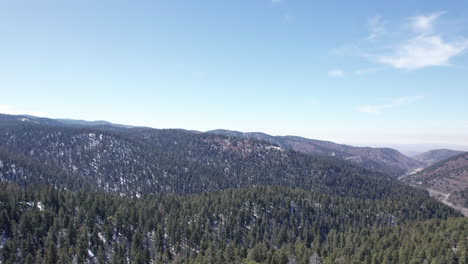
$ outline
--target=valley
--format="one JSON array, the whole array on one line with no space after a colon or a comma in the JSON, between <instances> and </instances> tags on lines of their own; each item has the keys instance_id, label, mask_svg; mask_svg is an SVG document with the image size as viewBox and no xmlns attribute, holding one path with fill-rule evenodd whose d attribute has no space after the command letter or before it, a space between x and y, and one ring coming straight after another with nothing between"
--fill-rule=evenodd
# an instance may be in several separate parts
<instances>
[{"instance_id":1,"label":"valley","mask_svg":"<svg viewBox=\"0 0 468 264\"><path fill-rule=\"evenodd\" d=\"M463 153L451 157L445 160L440 161L418 172L403 177L402 181L427 189L433 193L442 195L437 195L443 202L461 210L466 214L468 203L466 192L468 192L468 153Z\"/></svg>"}]
</instances>

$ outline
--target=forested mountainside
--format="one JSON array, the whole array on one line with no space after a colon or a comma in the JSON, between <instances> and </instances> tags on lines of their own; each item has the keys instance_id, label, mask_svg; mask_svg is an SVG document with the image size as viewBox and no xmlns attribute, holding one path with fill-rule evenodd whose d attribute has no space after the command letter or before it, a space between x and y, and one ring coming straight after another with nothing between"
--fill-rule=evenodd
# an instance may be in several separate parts
<instances>
[{"instance_id":1,"label":"forested mountainside","mask_svg":"<svg viewBox=\"0 0 468 264\"><path fill-rule=\"evenodd\" d=\"M262 133L244 133L235 131L223 130L214 130L206 133L229 136L227 137L232 137L254 139L266 142L282 148L286 150L294 150L303 153L334 157L344 160L356 163L363 167L385 173L394 176L399 176L418 168L422 168L427 166L425 163L408 157L393 149L384 148L357 147L346 145L333 143L333 142L310 139L293 136L273 136ZM54 119L42 118L31 116L20 116L0 115L0 122L14 122L21 121L25 123L33 123L51 126L78 128L90 127L102 129L108 131L116 131L121 132L125 130L124 128L135 128L131 126L111 123L106 121L89 121L66 119ZM197 134L201 132L194 131L185 131ZM136 129L144 130L142 127Z\"/></svg>"},{"instance_id":2,"label":"forested mountainside","mask_svg":"<svg viewBox=\"0 0 468 264\"><path fill-rule=\"evenodd\" d=\"M442 198L456 205L468 208L468 153L463 153L463 154L455 156L447 160L442 161L431 166L415 174L404 178L404 181L429 189L434 190L443 194Z\"/></svg>"},{"instance_id":3,"label":"forested mountainside","mask_svg":"<svg viewBox=\"0 0 468 264\"><path fill-rule=\"evenodd\" d=\"M429 197L427 191L411 187L386 174L363 168L353 163L334 157L304 154L264 140L172 129L161 130L141 127L130 127L100 122L92 123L37 118L33 117L0 115L0 263L93 263L268 263L272 264L393 263L467 263L468 220L455 210Z\"/></svg>"},{"instance_id":4,"label":"forested mountainside","mask_svg":"<svg viewBox=\"0 0 468 264\"><path fill-rule=\"evenodd\" d=\"M2 164L0 168L0 176L2 180L11 180L21 184L32 183L41 183L73 190L87 189L102 190L132 196L162 193L190 194L230 188L235 188L256 185L277 185L314 190L335 195L368 198L380 198L398 196L402 193L413 193L417 191L382 174L367 170L353 164L332 157L314 156L284 149L267 142L219 135L194 133L181 130L161 130L145 128L122 128L113 126L85 127L67 127L48 121L46 125L9 116L10 120L0 120L0 156ZM38 173L30 172L37 169Z\"/></svg>"},{"instance_id":5,"label":"forested mountainside","mask_svg":"<svg viewBox=\"0 0 468 264\"><path fill-rule=\"evenodd\" d=\"M169 194L140 198L129 198L103 192L74 192L39 186L22 188L15 184L3 182L0 186L0 258L2 263L151 263L245 263L427 263L467 263L468 220L462 218L445 220L450 217L456 217L460 214L437 201L420 196L410 199L367 200L335 197L320 193L282 187L253 187L232 189L192 196L180 196Z\"/></svg>"},{"instance_id":6,"label":"forested mountainside","mask_svg":"<svg viewBox=\"0 0 468 264\"><path fill-rule=\"evenodd\" d=\"M441 161L443 161L455 156L465 153L464 151L460 151L445 149L435 149L437 150L432 150L425 152L413 157L413 159L415 159L427 165L425 166L429 166Z\"/></svg>"},{"instance_id":7,"label":"forested mountainside","mask_svg":"<svg viewBox=\"0 0 468 264\"><path fill-rule=\"evenodd\" d=\"M236 131L224 130L215 130L206 132L212 134L232 136L242 138L251 138L265 141L279 146L285 149L289 149L308 154L314 154L327 156L331 156L356 163L366 168L382 172L396 177L404 174L418 168L422 168L426 166L424 163L406 156L394 149L388 148L357 147L325 141L317 140L294 136L273 136L263 133L254 132L250 133L245 133Z\"/></svg>"}]
</instances>

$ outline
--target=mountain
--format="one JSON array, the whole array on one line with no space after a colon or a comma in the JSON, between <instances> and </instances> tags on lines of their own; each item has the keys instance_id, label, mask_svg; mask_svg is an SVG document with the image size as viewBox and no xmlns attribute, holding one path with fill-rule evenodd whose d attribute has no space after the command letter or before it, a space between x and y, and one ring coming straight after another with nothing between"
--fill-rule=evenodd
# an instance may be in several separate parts
<instances>
[{"instance_id":1,"label":"mountain","mask_svg":"<svg viewBox=\"0 0 468 264\"><path fill-rule=\"evenodd\" d=\"M437 163L413 175L411 175L403 179L405 181L431 190L435 194L439 195L441 199L449 203L451 203L457 206L468 208L468 152L467 152Z\"/></svg>"},{"instance_id":2,"label":"mountain","mask_svg":"<svg viewBox=\"0 0 468 264\"><path fill-rule=\"evenodd\" d=\"M2 164L0 179L24 183L45 184L73 190L89 189L112 192L127 196L139 196L162 193L192 194L232 188L237 188L258 185L277 185L316 191L342 196L377 199L398 196L401 192L416 195L416 190L381 173L370 171L354 164L332 157L305 154L285 149L264 141L204 133L194 133L182 130L138 128L123 128L111 126L79 127L58 124L55 120L35 120L31 122L9 116L0 118L0 140Z\"/></svg>"},{"instance_id":3,"label":"mountain","mask_svg":"<svg viewBox=\"0 0 468 264\"><path fill-rule=\"evenodd\" d=\"M87 121L83 120L67 119L54 119L66 125L77 126L112 126L126 128L132 128L133 126L118 124L113 123L106 121L99 120L97 121Z\"/></svg>"},{"instance_id":4,"label":"mountain","mask_svg":"<svg viewBox=\"0 0 468 264\"><path fill-rule=\"evenodd\" d=\"M14 115L0 114L0 121L7 122L16 122L14 121L28 122L38 124L56 126L82 127L105 127L128 128L133 128L134 126L125 125L112 123L107 121L100 120L96 121L91 121L71 119L57 119L45 118L28 115Z\"/></svg>"},{"instance_id":5,"label":"mountain","mask_svg":"<svg viewBox=\"0 0 468 264\"><path fill-rule=\"evenodd\" d=\"M460 154L464 153L464 151L460 151L445 149L437 149L435 150L431 150L420 154L413 157L412 158L425 164L428 166L432 165L440 161L446 160L454 156L460 155Z\"/></svg>"},{"instance_id":6,"label":"mountain","mask_svg":"<svg viewBox=\"0 0 468 264\"><path fill-rule=\"evenodd\" d=\"M3 126L4 125L21 122L25 123L39 124L53 126L57 126L64 125L64 124L57 120L53 119L38 117L29 115L16 115L0 114L0 123L1 121Z\"/></svg>"},{"instance_id":7,"label":"mountain","mask_svg":"<svg viewBox=\"0 0 468 264\"><path fill-rule=\"evenodd\" d=\"M245 133L236 131L222 130L214 130L206 132L213 134L230 136L244 138L251 138L266 141L279 146L285 149L289 149L308 154L314 154L335 157L356 163L366 168L382 172L396 177L402 175L415 169L425 167L425 164L421 162L408 157L394 149L388 148L356 147L347 145L339 144L327 141L316 140L294 136L272 136L267 134L255 132Z\"/></svg>"},{"instance_id":8,"label":"mountain","mask_svg":"<svg viewBox=\"0 0 468 264\"><path fill-rule=\"evenodd\" d=\"M355 147L347 145L332 143L334 142L316 140L292 136L272 136L262 133L244 133L235 131L223 130L216 130L207 132L211 134L223 135L231 137L255 139L256 140L268 142L287 150L294 150L303 153L334 157L356 163L366 168L388 174L394 176L399 176L418 168L427 167L424 163L418 161L405 156L396 150L388 148ZM31 123L59 127L82 128L92 128L120 133L129 129L146 129L143 127L135 127L119 124L115 124L105 121L88 121L68 119L52 119L29 116L0 115L0 122L16 122ZM185 131L198 134L198 131Z\"/></svg>"}]
</instances>

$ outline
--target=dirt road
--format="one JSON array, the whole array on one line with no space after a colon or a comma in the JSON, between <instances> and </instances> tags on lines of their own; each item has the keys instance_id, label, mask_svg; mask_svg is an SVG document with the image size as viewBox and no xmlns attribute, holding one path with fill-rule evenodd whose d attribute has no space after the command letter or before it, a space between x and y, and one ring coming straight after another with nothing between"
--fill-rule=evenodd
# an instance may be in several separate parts
<instances>
[{"instance_id":1,"label":"dirt road","mask_svg":"<svg viewBox=\"0 0 468 264\"><path fill-rule=\"evenodd\" d=\"M468 208L457 206L449 202L448 199L450 195L450 194L445 193L435 190L431 189L427 189L431 197L433 197L437 199L443 203L455 209L460 211L465 217L468 217Z\"/></svg>"}]
</instances>

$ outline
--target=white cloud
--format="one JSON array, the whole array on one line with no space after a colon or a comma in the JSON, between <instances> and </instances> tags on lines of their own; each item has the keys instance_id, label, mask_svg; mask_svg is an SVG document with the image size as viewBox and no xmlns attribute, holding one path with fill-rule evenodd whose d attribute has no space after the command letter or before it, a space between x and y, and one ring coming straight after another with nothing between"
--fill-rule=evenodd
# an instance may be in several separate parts
<instances>
[{"instance_id":1,"label":"white cloud","mask_svg":"<svg viewBox=\"0 0 468 264\"><path fill-rule=\"evenodd\" d=\"M359 107L359 111L365 113L372 113L376 114L381 112L383 109L391 107L390 105L364 105Z\"/></svg>"},{"instance_id":2,"label":"white cloud","mask_svg":"<svg viewBox=\"0 0 468 264\"><path fill-rule=\"evenodd\" d=\"M448 66L451 58L460 54L468 48L468 40L450 43L445 41L439 36L418 36L411 39L396 48L392 54L388 55L375 55L376 61L393 66L394 68L412 70L432 66Z\"/></svg>"},{"instance_id":3,"label":"white cloud","mask_svg":"<svg viewBox=\"0 0 468 264\"><path fill-rule=\"evenodd\" d=\"M409 96L405 97L402 97L387 99L385 103L384 104L372 105L364 105L359 107L358 109L360 112L367 113L378 114L382 112L383 110L409 104L419 100L423 98L422 96Z\"/></svg>"},{"instance_id":4,"label":"white cloud","mask_svg":"<svg viewBox=\"0 0 468 264\"><path fill-rule=\"evenodd\" d=\"M337 54L341 54L345 53L366 58L374 62L390 66L396 69L413 70L435 66L450 66L450 60L468 50L468 40L467 38L451 34L437 23L440 18L447 12L441 11L408 18L392 31L387 31L386 27L386 23L382 17L377 15L370 19L368 23L370 34L365 41L361 41L352 45L346 45L339 49L335 49ZM359 75L364 72L355 72ZM385 38L380 37L385 34Z\"/></svg>"},{"instance_id":5,"label":"white cloud","mask_svg":"<svg viewBox=\"0 0 468 264\"><path fill-rule=\"evenodd\" d=\"M280 0L271 0L272 3L279 3L282 1Z\"/></svg>"},{"instance_id":6,"label":"white cloud","mask_svg":"<svg viewBox=\"0 0 468 264\"><path fill-rule=\"evenodd\" d=\"M390 65L398 69L412 70L432 66L446 66L450 65L450 59L460 54L468 48L468 40L464 39L451 42L443 39L440 32L436 32L434 28L434 24L439 17L446 13L444 11L440 12L417 16L410 19L410 26L416 34L395 47L391 53L386 55L379 55L375 56L376 61L381 63Z\"/></svg>"},{"instance_id":7,"label":"white cloud","mask_svg":"<svg viewBox=\"0 0 468 264\"><path fill-rule=\"evenodd\" d=\"M386 24L382 17L383 16L377 15L368 20L368 25L370 32L370 34L367 39L370 40L374 40L379 37L385 33L385 24Z\"/></svg>"},{"instance_id":8,"label":"white cloud","mask_svg":"<svg viewBox=\"0 0 468 264\"><path fill-rule=\"evenodd\" d=\"M332 70L328 72L328 75L331 77L337 78L341 78L345 76L345 72L343 70L337 69L336 70Z\"/></svg>"},{"instance_id":9,"label":"white cloud","mask_svg":"<svg viewBox=\"0 0 468 264\"><path fill-rule=\"evenodd\" d=\"M408 96L404 97L400 97L396 98L388 99L392 104L397 105L409 104L410 103L423 99L423 96Z\"/></svg>"},{"instance_id":10,"label":"white cloud","mask_svg":"<svg viewBox=\"0 0 468 264\"><path fill-rule=\"evenodd\" d=\"M410 18L411 23L411 27L417 32L422 33L429 33L433 31L433 25L436 20L441 16L447 12L444 11L439 11L441 12L432 13L430 14L417 16Z\"/></svg>"},{"instance_id":11,"label":"white cloud","mask_svg":"<svg viewBox=\"0 0 468 264\"><path fill-rule=\"evenodd\" d=\"M14 115L30 115L42 117L48 116L48 114L43 112L27 109L19 109L13 106L4 104L0 104L0 113Z\"/></svg>"}]
</instances>

